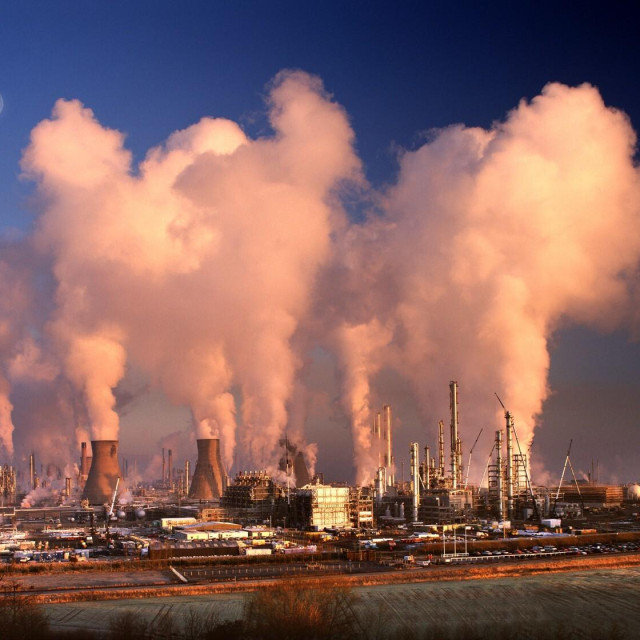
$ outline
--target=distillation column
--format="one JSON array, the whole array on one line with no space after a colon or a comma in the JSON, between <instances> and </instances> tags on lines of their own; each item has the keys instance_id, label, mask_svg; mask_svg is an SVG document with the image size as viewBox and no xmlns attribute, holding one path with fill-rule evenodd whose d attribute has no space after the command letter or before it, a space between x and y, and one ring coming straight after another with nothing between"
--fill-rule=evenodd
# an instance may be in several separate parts
<instances>
[{"instance_id":1,"label":"distillation column","mask_svg":"<svg viewBox=\"0 0 640 640\"><path fill-rule=\"evenodd\" d=\"M497 470L496 474L497 490L497 515L498 521L504 521L504 511L503 506L504 498L503 475L502 444L502 434L501 430L496 430L496 437L495 445L496 453L496 464Z\"/></svg>"},{"instance_id":2,"label":"distillation column","mask_svg":"<svg viewBox=\"0 0 640 640\"><path fill-rule=\"evenodd\" d=\"M510 411L505 411L506 429L507 458L506 471L507 495L507 516L510 521L514 518L514 485L513 462L513 419Z\"/></svg>"},{"instance_id":3,"label":"distillation column","mask_svg":"<svg viewBox=\"0 0 640 640\"><path fill-rule=\"evenodd\" d=\"M382 419L381 412L377 412L375 417L374 424L374 434L376 438L376 446L378 453L378 467L383 465L382 438Z\"/></svg>"},{"instance_id":4,"label":"distillation column","mask_svg":"<svg viewBox=\"0 0 640 640\"><path fill-rule=\"evenodd\" d=\"M425 457L423 465L424 474L424 487L427 491L431 489L430 482L431 468L430 451L429 446L425 446L424 453L425 451Z\"/></svg>"},{"instance_id":5,"label":"distillation column","mask_svg":"<svg viewBox=\"0 0 640 640\"><path fill-rule=\"evenodd\" d=\"M386 479L385 476L385 467L380 466L376 473L376 501L381 502L384 496L385 492Z\"/></svg>"},{"instance_id":6,"label":"distillation column","mask_svg":"<svg viewBox=\"0 0 640 640\"><path fill-rule=\"evenodd\" d=\"M387 470L387 486L391 487L395 484L395 479L393 471L393 462L394 464L392 445L392 432L391 409L390 405L383 405L383 414L384 430L386 443L385 466Z\"/></svg>"},{"instance_id":7,"label":"distillation column","mask_svg":"<svg viewBox=\"0 0 640 640\"><path fill-rule=\"evenodd\" d=\"M418 522L418 512L420 500L419 464L419 446L417 442L413 442L410 446L411 474L412 478L412 485L411 489L412 493L412 522Z\"/></svg>"},{"instance_id":8,"label":"distillation column","mask_svg":"<svg viewBox=\"0 0 640 640\"><path fill-rule=\"evenodd\" d=\"M450 406L451 422L450 426L451 446L451 463L452 489L457 489L462 483L461 445L458 433L458 425L459 421L458 412L458 390L456 381L450 381Z\"/></svg>"},{"instance_id":9,"label":"distillation column","mask_svg":"<svg viewBox=\"0 0 640 640\"><path fill-rule=\"evenodd\" d=\"M444 478L445 473L444 450L444 424L442 420L440 420L438 426L439 430L438 439L438 475L441 482Z\"/></svg>"}]
</instances>

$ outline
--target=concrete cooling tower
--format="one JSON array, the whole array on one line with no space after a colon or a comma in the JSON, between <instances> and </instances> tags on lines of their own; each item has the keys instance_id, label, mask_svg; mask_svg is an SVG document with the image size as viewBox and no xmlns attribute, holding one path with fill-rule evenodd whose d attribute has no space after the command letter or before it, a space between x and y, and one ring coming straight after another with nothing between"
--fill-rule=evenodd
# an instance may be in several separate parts
<instances>
[{"instance_id":1,"label":"concrete cooling tower","mask_svg":"<svg viewBox=\"0 0 640 640\"><path fill-rule=\"evenodd\" d=\"M194 473L189 492L189 498L199 500L208 500L217 499L221 497L225 489L226 483L226 477L222 465L220 454L220 443L219 439L197 439L198 456Z\"/></svg>"},{"instance_id":2,"label":"concrete cooling tower","mask_svg":"<svg viewBox=\"0 0 640 640\"><path fill-rule=\"evenodd\" d=\"M93 505L111 503L116 486L117 479L121 476L118 459L118 440L96 440L91 442L92 448L92 454L91 465L84 489L83 496Z\"/></svg>"},{"instance_id":3,"label":"concrete cooling tower","mask_svg":"<svg viewBox=\"0 0 640 640\"><path fill-rule=\"evenodd\" d=\"M287 439L282 439L279 444L285 449L279 463L279 470L289 474L292 470L296 483L296 487L301 487L311 482L311 477L307 468L303 452L299 450L297 446L293 444Z\"/></svg>"}]
</instances>

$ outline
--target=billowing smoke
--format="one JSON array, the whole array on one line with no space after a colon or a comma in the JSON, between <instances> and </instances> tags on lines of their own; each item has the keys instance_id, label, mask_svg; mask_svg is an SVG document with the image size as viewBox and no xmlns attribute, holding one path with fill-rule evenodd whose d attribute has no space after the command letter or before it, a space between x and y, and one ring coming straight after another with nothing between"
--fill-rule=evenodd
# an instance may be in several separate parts
<instances>
[{"instance_id":1,"label":"billowing smoke","mask_svg":"<svg viewBox=\"0 0 640 640\"><path fill-rule=\"evenodd\" d=\"M573 88L551 83L530 103L523 101L506 119L489 130L456 126L433 133L427 144L402 156L397 183L381 196L382 218L372 217L362 229L359 270L375 283L365 299L370 306L369 324L392 313L394 334L375 346L361 318L349 326L351 346L343 359L350 363L346 397L357 399L352 409L356 441L366 439L361 423L368 418L368 361L378 359L402 372L411 382L427 422L435 427L438 417L434 410L436 393L446 397L446 384L451 378L461 381L462 419L480 426L502 425L493 391L497 391L515 417L524 449L531 442L536 421L548 394L549 342L555 329L567 323L579 323L608 331L625 323L629 310L628 275L634 272L640 253L640 205L637 170L632 162L636 136L624 114L606 107L596 89L587 85ZM372 476L371 466L358 475Z\"/></svg>"},{"instance_id":2,"label":"billowing smoke","mask_svg":"<svg viewBox=\"0 0 640 640\"><path fill-rule=\"evenodd\" d=\"M31 285L12 289L13 272L22 273L24 260L9 256L0 266L0 444L10 453L13 427L28 430L24 411L17 410L16 389L34 376L39 385L70 386L57 416L75 416L65 431L83 438L118 439L117 387L129 365L140 371L175 404L190 407L196 437L220 437L227 470L238 451L257 468L276 468L285 430L313 467L316 451L304 439L305 391L299 380L302 365L318 345L333 353L342 387L341 404L352 428L358 482L369 482L378 463L371 441L372 408L388 402L378 380L387 369L407 379L432 434L447 402L449 379L460 382L461 427L494 427L503 423L493 392L498 392L515 418L523 446L528 448L548 391L550 341L558 328L574 323L608 331L637 322L630 294L640 254L638 171L632 162L636 136L623 113L606 107L595 87L549 84L538 97L519 106L489 130L458 125L433 132L423 146L400 156L397 180L380 194L365 186L353 148L354 135L344 111L325 92L320 81L301 72L285 72L271 84L268 105L272 135L252 140L232 121L208 118L172 135L134 168L122 134L102 126L91 111L76 101L57 101L51 118L36 125L23 159L23 170L36 184L40 210L34 233L23 242L41 271L48 264L56 284L53 297L29 275L20 281ZM355 185L376 210L363 222L350 224L341 207L343 187ZM40 294L52 302L34 303Z\"/></svg>"},{"instance_id":3,"label":"billowing smoke","mask_svg":"<svg viewBox=\"0 0 640 640\"><path fill-rule=\"evenodd\" d=\"M23 385L30 386L41 383L48 384L54 380L58 372L58 368L53 358L43 351L37 339L42 329L42 321L50 307L50 299L43 284L47 278L42 272L43 265L36 259L32 246L28 238L0 239L0 455L12 456L14 448L14 435L15 403ZM33 404L37 404L37 399L33 399Z\"/></svg>"},{"instance_id":4,"label":"billowing smoke","mask_svg":"<svg viewBox=\"0 0 640 640\"><path fill-rule=\"evenodd\" d=\"M392 336L391 332L380 325L376 318L369 323L356 325L342 325L337 332L337 341L342 383L344 388L343 404L347 414L351 416L354 446L354 459L357 471L356 480L358 484L367 484L374 475L378 465L379 452L372 441L371 428L375 413L372 409L373 400L370 386L371 376L378 372L382 365L380 354L382 348L388 345Z\"/></svg>"},{"instance_id":5,"label":"billowing smoke","mask_svg":"<svg viewBox=\"0 0 640 640\"><path fill-rule=\"evenodd\" d=\"M243 443L259 466L271 464L287 422L287 408L300 362L290 343L310 304L311 292L319 267L327 260L334 219L341 216L338 194L342 182L359 179L359 162L352 149L353 136L344 111L327 96L319 80L298 72L278 75L270 90L269 111L273 136L251 141L233 121L208 119L172 135L164 146L151 150L137 170L132 169L130 154L123 148L123 135L99 125L92 112L76 101L58 101L51 118L36 126L23 159L23 170L36 181L42 209L35 235L36 246L51 259L57 284L56 307L47 330L74 390L83 396L93 439L118 439L118 421L113 390L124 375L127 360L146 371L153 383L162 387L173 402L191 407L198 437L221 437L225 463L231 465L236 439L236 400L241 397Z\"/></svg>"}]
</instances>

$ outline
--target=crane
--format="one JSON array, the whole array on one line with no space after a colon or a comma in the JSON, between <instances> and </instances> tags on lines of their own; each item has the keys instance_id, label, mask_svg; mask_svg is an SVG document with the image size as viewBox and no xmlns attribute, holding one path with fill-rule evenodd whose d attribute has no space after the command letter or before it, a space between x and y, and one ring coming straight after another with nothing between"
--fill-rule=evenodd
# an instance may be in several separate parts
<instances>
[{"instance_id":1,"label":"crane","mask_svg":"<svg viewBox=\"0 0 640 640\"><path fill-rule=\"evenodd\" d=\"M467 488L469 476L470 466L471 460L471 456L476 445L483 430L483 428L481 428L474 442L474 443L469 452L469 455L467 467L467 471L465 481L464 489L466 490Z\"/></svg>"},{"instance_id":2,"label":"crane","mask_svg":"<svg viewBox=\"0 0 640 640\"><path fill-rule=\"evenodd\" d=\"M489 454L483 475L478 486L480 488L482 485L487 474L488 469L491 461L491 456L492 456L495 449L495 441L494 443Z\"/></svg>"},{"instance_id":3,"label":"crane","mask_svg":"<svg viewBox=\"0 0 640 640\"><path fill-rule=\"evenodd\" d=\"M118 475L116 482L112 500L110 508L105 507L105 534L107 542L109 541L109 523L111 519L114 515L114 509L116 497L120 479Z\"/></svg>"},{"instance_id":4,"label":"crane","mask_svg":"<svg viewBox=\"0 0 640 640\"><path fill-rule=\"evenodd\" d=\"M116 485L114 491L111 505L110 509L108 513L108 517L111 518L114 514L114 509L116 497L120 479L119 475L116 481Z\"/></svg>"},{"instance_id":5,"label":"crane","mask_svg":"<svg viewBox=\"0 0 640 640\"><path fill-rule=\"evenodd\" d=\"M539 512L533 491L526 463L524 466L525 477L530 494L535 515L538 522L541 520ZM525 460L524 459L517 432L515 428L515 424L513 424L512 429L516 442L521 459ZM508 413L504 404L500 398L497 393L494 392L497 399L505 412L505 416Z\"/></svg>"},{"instance_id":6,"label":"crane","mask_svg":"<svg viewBox=\"0 0 640 640\"><path fill-rule=\"evenodd\" d=\"M556 515L556 507L567 466L568 465L571 471L572 475L580 500L583 513L584 513L585 509L584 501L580 489L570 458L570 453L572 445L572 440L571 438L569 445L567 453L564 464L563 470L558 488L556 494L552 511Z\"/></svg>"}]
</instances>

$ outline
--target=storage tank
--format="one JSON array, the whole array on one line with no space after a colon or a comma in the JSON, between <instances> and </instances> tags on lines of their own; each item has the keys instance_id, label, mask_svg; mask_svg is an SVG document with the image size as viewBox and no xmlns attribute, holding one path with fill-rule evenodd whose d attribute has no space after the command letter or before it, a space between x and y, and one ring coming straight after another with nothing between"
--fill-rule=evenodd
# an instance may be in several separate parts
<instances>
[{"instance_id":1,"label":"storage tank","mask_svg":"<svg viewBox=\"0 0 640 640\"><path fill-rule=\"evenodd\" d=\"M627 487L627 499L634 502L640 502L640 484L634 483Z\"/></svg>"}]
</instances>

